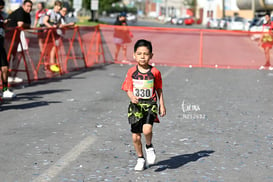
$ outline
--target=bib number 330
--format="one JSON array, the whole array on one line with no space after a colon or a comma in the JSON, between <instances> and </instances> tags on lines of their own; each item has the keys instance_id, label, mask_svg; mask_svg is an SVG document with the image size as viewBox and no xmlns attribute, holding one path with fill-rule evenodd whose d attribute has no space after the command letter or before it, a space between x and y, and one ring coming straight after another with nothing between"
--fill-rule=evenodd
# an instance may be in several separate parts
<instances>
[{"instance_id":1,"label":"bib number 330","mask_svg":"<svg viewBox=\"0 0 273 182\"><path fill-rule=\"evenodd\" d=\"M148 99L152 97L153 90L154 84L154 80L137 80L133 79L133 92L136 97L143 99Z\"/></svg>"}]
</instances>

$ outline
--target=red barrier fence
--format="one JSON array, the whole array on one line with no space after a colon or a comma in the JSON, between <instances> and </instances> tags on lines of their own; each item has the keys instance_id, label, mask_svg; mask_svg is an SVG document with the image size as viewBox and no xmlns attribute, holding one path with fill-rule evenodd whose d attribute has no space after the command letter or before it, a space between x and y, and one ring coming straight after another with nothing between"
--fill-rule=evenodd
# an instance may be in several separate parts
<instances>
[{"instance_id":1,"label":"red barrier fence","mask_svg":"<svg viewBox=\"0 0 273 182\"><path fill-rule=\"evenodd\" d=\"M67 73L74 70L90 67L95 64L109 62L120 63L124 59L133 63L133 47L135 42L139 39L146 39L152 41L154 56L151 62L157 65L179 66L190 67L237 68L249 68L256 69L265 62L264 51L258 46L257 41L250 40L251 35L255 33L213 30L197 29L167 28L137 27L127 27L132 36L130 43L127 43L127 49L126 58L123 57L122 48L119 53L119 57L115 61L116 43L114 37L114 33L116 26L106 25L88 27L76 27L58 30L54 29L38 28L22 31L18 29L10 31L6 34L6 50L8 50L8 59L10 63L10 71L12 76L18 75L29 83L35 80L49 78ZM56 64L60 67L60 72L56 73L51 72L48 68L50 64L50 52L53 47L57 50L54 55ZM38 37L43 38L44 42L42 50L39 47Z\"/></svg>"},{"instance_id":2,"label":"red barrier fence","mask_svg":"<svg viewBox=\"0 0 273 182\"><path fill-rule=\"evenodd\" d=\"M133 61L133 55L132 57L134 43L139 39L146 39L152 42L154 50L154 55L151 61L156 64L172 66L199 67L236 68L251 68L255 69L265 63L264 51L259 47L257 41L250 40L250 38L253 33L238 31L237 32L231 31L217 30L195 29L169 28L134 27L127 27L133 36L131 43L127 44L127 60ZM100 25L100 31L101 29L103 43L107 45L108 52L104 49L107 61L114 61L115 45L113 37L115 26L105 25ZM118 62L122 61L122 53L120 52Z\"/></svg>"},{"instance_id":3,"label":"red barrier fence","mask_svg":"<svg viewBox=\"0 0 273 182\"><path fill-rule=\"evenodd\" d=\"M8 60L10 64L10 76L17 76L22 78L29 83L36 80L49 78L67 73L71 71L89 67L94 64L105 63L99 30L99 26L85 27L77 27L62 29L54 29L38 28L26 30L15 29L7 31L6 38L6 48L8 55ZM50 60L50 55L52 48L56 49L54 56L55 63L60 67L60 72L54 73L47 68L51 65ZM38 43L40 37L43 41L43 47L41 50Z\"/></svg>"}]
</instances>

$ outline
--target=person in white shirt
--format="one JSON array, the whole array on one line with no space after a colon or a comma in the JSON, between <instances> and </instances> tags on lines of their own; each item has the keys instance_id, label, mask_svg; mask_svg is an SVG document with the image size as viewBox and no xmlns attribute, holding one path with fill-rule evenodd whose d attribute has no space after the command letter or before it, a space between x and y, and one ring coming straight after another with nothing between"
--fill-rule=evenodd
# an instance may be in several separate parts
<instances>
[{"instance_id":1,"label":"person in white shirt","mask_svg":"<svg viewBox=\"0 0 273 182\"><path fill-rule=\"evenodd\" d=\"M48 10L45 17L43 21L45 26L49 28L59 28L61 24L61 14L59 13L62 7L62 3L61 1L57 1L54 3L54 7L52 10ZM57 64L55 60L56 50L56 42L54 43L53 41L53 45L50 52L49 69L53 72L60 72L60 65ZM60 37L57 33L57 29L54 30L54 33L53 31L55 41L59 39Z\"/></svg>"}]
</instances>

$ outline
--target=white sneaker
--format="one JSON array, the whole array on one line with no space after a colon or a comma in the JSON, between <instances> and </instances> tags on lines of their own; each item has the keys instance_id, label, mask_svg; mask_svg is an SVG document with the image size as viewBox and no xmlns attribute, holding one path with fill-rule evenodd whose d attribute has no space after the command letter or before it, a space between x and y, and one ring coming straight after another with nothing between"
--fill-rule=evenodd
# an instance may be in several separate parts
<instances>
[{"instance_id":1,"label":"white sneaker","mask_svg":"<svg viewBox=\"0 0 273 182\"><path fill-rule=\"evenodd\" d=\"M268 70L269 69L271 72L273 70L273 66L269 66Z\"/></svg>"},{"instance_id":2,"label":"white sneaker","mask_svg":"<svg viewBox=\"0 0 273 182\"><path fill-rule=\"evenodd\" d=\"M11 83L19 83L23 82L23 79L18 77L8 77L8 82Z\"/></svg>"},{"instance_id":3,"label":"white sneaker","mask_svg":"<svg viewBox=\"0 0 273 182\"><path fill-rule=\"evenodd\" d=\"M13 82L13 78L12 77L8 77L8 82L11 83Z\"/></svg>"},{"instance_id":4,"label":"white sneaker","mask_svg":"<svg viewBox=\"0 0 273 182\"><path fill-rule=\"evenodd\" d=\"M137 163L134 169L137 171L143 171L145 166L145 159L143 158L138 158Z\"/></svg>"},{"instance_id":5,"label":"white sneaker","mask_svg":"<svg viewBox=\"0 0 273 182\"><path fill-rule=\"evenodd\" d=\"M261 66L260 65L259 70L264 70L265 68L265 66Z\"/></svg>"},{"instance_id":6,"label":"white sneaker","mask_svg":"<svg viewBox=\"0 0 273 182\"><path fill-rule=\"evenodd\" d=\"M147 164L150 165L155 164L156 158L155 151L153 147L148 148L148 150L145 146L146 155L147 159Z\"/></svg>"},{"instance_id":7,"label":"white sneaker","mask_svg":"<svg viewBox=\"0 0 273 182\"><path fill-rule=\"evenodd\" d=\"M4 90L2 97L5 98L12 98L16 97L16 94L10 91L11 90L6 90L5 92Z\"/></svg>"},{"instance_id":8,"label":"white sneaker","mask_svg":"<svg viewBox=\"0 0 273 182\"><path fill-rule=\"evenodd\" d=\"M18 83L24 82L23 81L23 79L19 77L14 77L13 80L13 82Z\"/></svg>"}]
</instances>

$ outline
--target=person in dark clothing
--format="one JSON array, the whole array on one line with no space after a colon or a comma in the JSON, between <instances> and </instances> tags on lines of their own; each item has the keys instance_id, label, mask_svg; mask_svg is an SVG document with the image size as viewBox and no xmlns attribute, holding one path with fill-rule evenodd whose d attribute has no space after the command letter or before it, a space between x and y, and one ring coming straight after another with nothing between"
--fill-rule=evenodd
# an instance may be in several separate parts
<instances>
[{"instance_id":1,"label":"person in dark clothing","mask_svg":"<svg viewBox=\"0 0 273 182\"><path fill-rule=\"evenodd\" d=\"M114 25L116 25L114 32L114 42L116 46L114 61L118 61L118 56L120 49L121 47L123 51L123 62L126 62L127 60L127 44L132 42L132 40L131 40L133 36L129 29L127 27L128 25L126 21L126 13L123 12L118 16L116 21L115 21Z\"/></svg>"},{"instance_id":2,"label":"person in dark clothing","mask_svg":"<svg viewBox=\"0 0 273 182\"><path fill-rule=\"evenodd\" d=\"M33 4L31 0L25 0L23 3L23 5L11 13L8 17L9 21L10 20L7 25L7 27L21 27L25 29L26 29L30 28L31 22L31 17L30 13L32 9L32 6Z\"/></svg>"},{"instance_id":3,"label":"person in dark clothing","mask_svg":"<svg viewBox=\"0 0 273 182\"><path fill-rule=\"evenodd\" d=\"M12 98L16 96L15 94L8 89L8 67L7 54L4 46L5 32L5 24L9 21L5 18L7 18L7 15L3 10L5 6L5 2L2 0L0 0L0 65L1 71L2 89L2 97L5 98Z\"/></svg>"},{"instance_id":4,"label":"person in dark clothing","mask_svg":"<svg viewBox=\"0 0 273 182\"><path fill-rule=\"evenodd\" d=\"M16 34L11 53L14 58L16 55L18 46L20 39L20 35L25 33L21 30L25 29L29 29L31 25L31 17L30 13L32 9L32 6L33 4L31 0L25 0L22 5L22 6L17 9L11 13L8 17L7 29L6 33L6 37L10 42L12 38L15 32L16 32ZM22 80L21 78L15 77L15 74L14 74L12 75L11 76L11 80L15 82L21 82ZM17 61L19 60L13 59L14 60L12 63L12 68L13 70L17 69ZM20 29L19 33L16 29L15 29L16 27ZM25 41L23 40L21 40L21 41Z\"/></svg>"}]
</instances>

